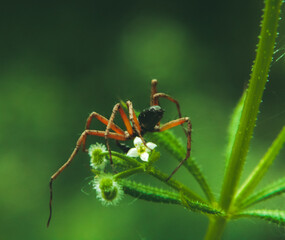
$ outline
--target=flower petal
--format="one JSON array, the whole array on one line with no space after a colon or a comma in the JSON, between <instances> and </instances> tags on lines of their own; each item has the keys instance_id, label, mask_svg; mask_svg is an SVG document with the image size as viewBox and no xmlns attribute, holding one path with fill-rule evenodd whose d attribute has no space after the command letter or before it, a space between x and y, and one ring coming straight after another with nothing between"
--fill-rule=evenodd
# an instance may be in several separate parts
<instances>
[{"instance_id":1,"label":"flower petal","mask_svg":"<svg viewBox=\"0 0 285 240\"><path fill-rule=\"evenodd\" d=\"M140 137L135 137L134 142L135 147L138 147L143 144L143 143Z\"/></svg>"},{"instance_id":2,"label":"flower petal","mask_svg":"<svg viewBox=\"0 0 285 240\"><path fill-rule=\"evenodd\" d=\"M128 151L127 156L132 157L138 157L139 155L138 150L137 152L137 148L132 148Z\"/></svg>"},{"instance_id":3,"label":"flower petal","mask_svg":"<svg viewBox=\"0 0 285 240\"><path fill-rule=\"evenodd\" d=\"M146 161L147 162L149 157L149 153L145 152L144 151L141 155L140 153L140 157L142 161Z\"/></svg>"},{"instance_id":4,"label":"flower petal","mask_svg":"<svg viewBox=\"0 0 285 240\"><path fill-rule=\"evenodd\" d=\"M152 150L157 147L157 145L151 142L147 142L149 143L146 143L147 147Z\"/></svg>"}]
</instances>

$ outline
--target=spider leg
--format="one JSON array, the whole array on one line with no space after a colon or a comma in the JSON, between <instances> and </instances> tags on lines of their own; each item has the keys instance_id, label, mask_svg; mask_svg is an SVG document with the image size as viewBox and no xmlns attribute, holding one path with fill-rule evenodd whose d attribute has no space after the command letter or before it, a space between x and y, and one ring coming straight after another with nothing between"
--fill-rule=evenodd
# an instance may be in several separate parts
<instances>
[{"instance_id":1,"label":"spider leg","mask_svg":"<svg viewBox=\"0 0 285 240\"><path fill-rule=\"evenodd\" d=\"M129 118L132 123L135 130L138 135L140 135L141 131L141 128L138 120L134 111L133 106L131 101L127 101L126 103L129 111Z\"/></svg>"},{"instance_id":2,"label":"spider leg","mask_svg":"<svg viewBox=\"0 0 285 240\"><path fill-rule=\"evenodd\" d=\"M53 197L52 190L52 184L53 182L58 176L72 161L79 150L81 145L83 144L83 142L87 135L90 135L104 137L105 135L105 131L89 130L85 130L81 135L77 141L76 145L72 153L67 161L52 175L49 183L50 191L50 199L49 203L50 213L47 224L47 228L48 227L51 219L52 213L52 195ZM110 138L118 140L123 141L127 140L127 136L117 133L109 133L108 136Z\"/></svg>"},{"instance_id":3,"label":"spider leg","mask_svg":"<svg viewBox=\"0 0 285 240\"><path fill-rule=\"evenodd\" d=\"M158 105L158 101L159 98L163 98L167 99L175 104L176 106L179 118L182 118L182 116L179 103L177 100L170 96L164 93L155 93L153 96L154 101L152 102L157 103L156 105ZM183 124L181 124L183 130L186 136L187 136L187 132L184 128Z\"/></svg>"},{"instance_id":4,"label":"spider leg","mask_svg":"<svg viewBox=\"0 0 285 240\"><path fill-rule=\"evenodd\" d=\"M154 99L154 97L153 97L157 92L157 87L156 87L158 82L156 81L158 80L154 79L151 81L151 91L150 102L150 106L157 105L159 105L158 100L159 99Z\"/></svg>"},{"instance_id":5,"label":"spider leg","mask_svg":"<svg viewBox=\"0 0 285 240\"><path fill-rule=\"evenodd\" d=\"M158 81L155 79L154 78L151 82L151 97L150 104L151 106L155 105L159 105L159 98L165 98L174 103L176 106L178 113L179 118L182 118L182 116L179 103L177 100L170 96L164 93L158 93L157 91L157 87ZM181 125L186 136L187 136L187 133L182 123ZM161 125L160 124L159 122L157 126Z\"/></svg>"},{"instance_id":6,"label":"spider leg","mask_svg":"<svg viewBox=\"0 0 285 240\"><path fill-rule=\"evenodd\" d=\"M178 112L179 118L182 118L182 114L181 114L179 102L172 97L164 93L155 93L153 96L153 100L154 98L153 102L155 103L158 102L159 97L160 98L165 98L174 103L175 103L176 107ZM153 104L156 105L158 104Z\"/></svg>"},{"instance_id":7,"label":"spider leg","mask_svg":"<svg viewBox=\"0 0 285 240\"><path fill-rule=\"evenodd\" d=\"M123 140L126 140L131 136L133 135L133 129L129 119L121 106L120 103L117 103L113 108L112 113L108 121L104 136L106 141L106 145L109 153L110 158L110 162L113 167L112 155L111 157L111 151L109 143L109 138L110 130L114 124L113 121L114 123L115 116L118 111L126 127L128 135L126 137L125 131L124 134L125 139ZM121 139L116 139L119 140Z\"/></svg>"},{"instance_id":8,"label":"spider leg","mask_svg":"<svg viewBox=\"0 0 285 240\"><path fill-rule=\"evenodd\" d=\"M160 132L164 131L182 124L185 123L187 123L187 128L186 132L187 140L187 150L185 158L183 159L173 171L167 179L167 181L169 180L190 156L191 148L191 138L192 126L191 122L188 117L183 117L185 118L180 118L176 120L171 121L165 124L157 130Z\"/></svg>"},{"instance_id":9,"label":"spider leg","mask_svg":"<svg viewBox=\"0 0 285 240\"><path fill-rule=\"evenodd\" d=\"M92 119L95 118L107 126L109 121L108 119L101 115L95 112L92 112L87 119L86 124L85 130L89 130ZM110 127L111 127L112 130L119 134L124 134L124 132L120 127L113 123ZM82 142L82 147L83 151L86 151L86 137L85 137Z\"/></svg>"},{"instance_id":10,"label":"spider leg","mask_svg":"<svg viewBox=\"0 0 285 240\"><path fill-rule=\"evenodd\" d=\"M149 147L147 146L145 141L143 137L142 136L141 131L141 127L139 122L134 111L133 106L131 101L127 101L126 103L129 111L129 117L137 134L141 139L144 145L149 149Z\"/></svg>"}]
</instances>

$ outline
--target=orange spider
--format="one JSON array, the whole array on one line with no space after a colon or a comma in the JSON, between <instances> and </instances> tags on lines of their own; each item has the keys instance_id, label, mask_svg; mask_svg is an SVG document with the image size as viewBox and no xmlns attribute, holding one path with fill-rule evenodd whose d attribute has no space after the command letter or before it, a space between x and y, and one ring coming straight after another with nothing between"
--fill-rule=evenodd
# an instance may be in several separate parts
<instances>
[{"instance_id":1,"label":"orange spider","mask_svg":"<svg viewBox=\"0 0 285 240\"><path fill-rule=\"evenodd\" d=\"M187 138L187 151L185 157L177 166L170 175L167 180L169 180L185 161L190 157L191 145L191 136L192 124L188 117L181 117L180 107L178 101L166 94L157 92L157 80L155 79L151 81L151 88L150 107L142 111L137 118L134 111L132 102L127 100L126 104L128 109L128 116L124 111L122 105L118 102L113 108L112 113L109 119L93 111L89 116L86 123L86 127L77 141L75 148L67 161L51 176L50 183L50 213L47 225L48 227L50 222L52 210L51 203L52 205L52 183L63 170L70 164L82 145L83 151L86 151L86 137L89 135L104 137L106 141L106 145L109 153L111 166L113 165L111 151L109 144L109 139L114 139L117 141L125 141L139 137L141 138L144 144L146 144L143 135L147 132L161 132L185 123L187 123L187 130L183 128ZM160 126L160 120L162 119L164 111L159 105L159 98L165 98L176 104L179 118L171 121ZM106 127L105 131L93 130L89 129L91 122L93 118L95 118L107 126ZM123 130L113 122L117 111L120 115L126 128L126 131Z\"/></svg>"}]
</instances>

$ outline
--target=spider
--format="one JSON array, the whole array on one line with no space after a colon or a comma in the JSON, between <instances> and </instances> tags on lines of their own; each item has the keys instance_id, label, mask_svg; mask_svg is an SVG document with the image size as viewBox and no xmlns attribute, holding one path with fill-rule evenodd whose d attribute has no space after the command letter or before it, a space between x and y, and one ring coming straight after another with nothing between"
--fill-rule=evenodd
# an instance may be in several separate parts
<instances>
[{"instance_id":1,"label":"spider","mask_svg":"<svg viewBox=\"0 0 285 240\"><path fill-rule=\"evenodd\" d=\"M142 111L137 118L131 101L126 102L129 118L126 113L125 113L121 104L117 103L113 108L110 118L108 119L101 115L95 112L92 112L87 119L86 123L86 127L78 139L75 147L68 160L51 176L50 183L50 203L49 201L50 213L47 225L49 227L52 211L52 183L65 168L70 164L82 145L83 151L86 151L86 139L88 135L103 137L105 138L106 144L109 154L111 166L113 166L111 151L109 143L109 139L115 139L118 145L125 151L127 151L127 147L118 141L127 141L136 137L140 137L145 145L146 145L143 135L147 132L161 132L180 125L187 124L187 128L183 129L187 138L187 151L185 157L172 172L167 179L167 182L169 180L190 156L191 146L191 136L192 124L188 117L182 117L178 101L166 94L157 92L157 80L153 79L151 82L151 86L150 107ZM164 111L159 105L159 98L163 98L167 99L175 104L178 112L179 118L166 123L160 126L160 121L163 117ZM105 131L93 130L89 129L91 122L94 118L106 125ZM118 111L126 128L126 132L114 123L115 116Z\"/></svg>"}]
</instances>

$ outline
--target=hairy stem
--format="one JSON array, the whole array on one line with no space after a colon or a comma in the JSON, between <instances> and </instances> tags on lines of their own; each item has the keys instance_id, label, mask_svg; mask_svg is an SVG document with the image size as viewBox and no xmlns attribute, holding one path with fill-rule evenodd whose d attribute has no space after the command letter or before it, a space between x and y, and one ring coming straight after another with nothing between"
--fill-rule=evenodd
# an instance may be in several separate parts
<instances>
[{"instance_id":1,"label":"hairy stem","mask_svg":"<svg viewBox=\"0 0 285 240\"><path fill-rule=\"evenodd\" d=\"M280 8L283 0L266 0L265 9L261 26L261 35L260 33L256 58L254 63L245 101L239 125L236 135L224 178L220 202L221 207L226 211L230 208L234 196L237 188L246 158L256 122L258 112L266 82L267 82L268 74L273 54L277 33L277 29L280 12Z\"/></svg>"},{"instance_id":2,"label":"hairy stem","mask_svg":"<svg viewBox=\"0 0 285 240\"><path fill-rule=\"evenodd\" d=\"M261 25L261 32L257 49L257 53L252 70L251 76L239 123L227 164L220 199L220 207L224 210L226 214L230 212L230 208L234 199L248 151L253 132L256 122L257 116L263 93L267 80L274 49L278 23L280 14L280 10L283 0L266 0L263 18ZM208 230L205 237L205 240L220 240L226 224L226 219L221 217L213 216L211 219Z\"/></svg>"},{"instance_id":3,"label":"hairy stem","mask_svg":"<svg viewBox=\"0 0 285 240\"><path fill-rule=\"evenodd\" d=\"M220 239L223 233L224 229L226 225L226 219L222 217L211 217L207 232L205 236L204 240L216 240Z\"/></svg>"}]
</instances>

